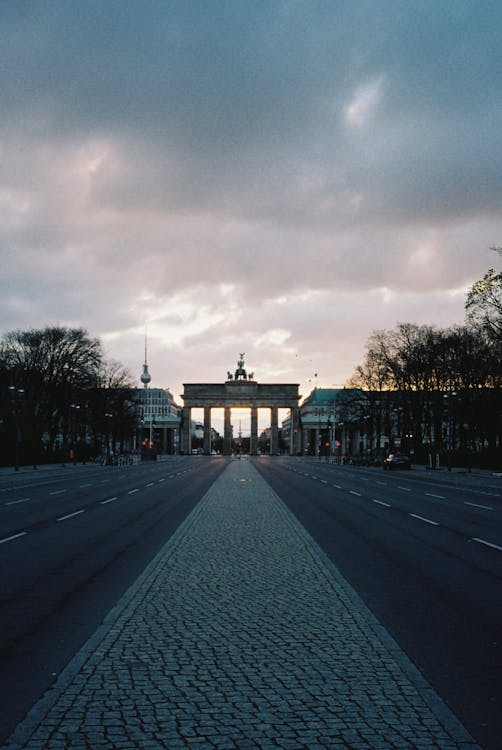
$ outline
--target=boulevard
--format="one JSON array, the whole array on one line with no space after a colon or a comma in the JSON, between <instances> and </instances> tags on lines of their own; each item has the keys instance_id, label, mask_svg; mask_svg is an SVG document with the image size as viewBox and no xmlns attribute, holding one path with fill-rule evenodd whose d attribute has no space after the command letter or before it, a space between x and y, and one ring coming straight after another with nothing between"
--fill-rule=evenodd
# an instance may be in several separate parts
<instances>
[{"instance_id":1,"label":"boulevard","mask_svg":"<svg viewBox=\"0 0 502 750\"><path fill-rule=\"evenodd\" d=\"M43 691L51 684L83 642L90 637L105 616L201 498L224 467L224 460L202 462L196 457L173 457L162 463L151 462L125 467L67 466L63 469L0 476L0 574L1 585L0 665L1 703L0 743L8 736Z\"/></svg>"},{"instance_id":2,"label":"boulevard","mask_svg":"<svg viewBox=\"0 0 502 750\"><path fill-rule=\"evenodd\" d=\"M502 686L502 596L502 488L500 479L444 472L426 472L422 466L406 472L384 472L378 468L334 466L319 459L260 459L255 465L407 654L483 747L498 750L502 734L501 704Z\"/></svg>"},{"instance_id":3,"label":"boulevard","mask_svg":"<svg viewBox=\"0 0 502 750\"><path fill-rule=\"evenodd\" d=\"M338 466L314 458L260 457L241 459L251 463L290 510L477 741L485 750L496 750L502 731L500 696L502 609L500 586L502 575L502 490L499 477L428 472L421 467L408 472L385 472L377 468ZM150 562L233 459L191 456L123 467L71 466L55 470L4 475L0 476L0 546L2 617L1 648L2 719L0 741L5 739Z\"/></svg>"}]
</instances>

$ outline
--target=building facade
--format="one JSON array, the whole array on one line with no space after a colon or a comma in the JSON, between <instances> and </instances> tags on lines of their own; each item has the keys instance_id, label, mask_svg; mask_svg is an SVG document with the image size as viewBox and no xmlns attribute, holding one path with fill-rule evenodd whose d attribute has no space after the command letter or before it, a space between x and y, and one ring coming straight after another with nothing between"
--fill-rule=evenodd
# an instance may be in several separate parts
<instances>
[{"instance_id":1,"label":"building facade","mask_svg":"<svg viewBox=\"0 0 502 750\"><path fill-rule=\"evenodd\" d=\"M300 407L300 415L302 450L302 454L331 456L340 455L359 455L366 450L367 437L364 427L364 418L367 407L365 394L362 390L349 388L337 389L315 388L304 400ZM286 434L290 433L291 428L290 424L283 425L286 429Z\"/></svg>"},{"instance_id":2,"label":"building facade","mask_svg":"<svg viewBox=\"0 0 502 750\"><path fill-rule=\"evenodd\" d=\"M173 396L168 389L146 387L142 389L136 389L136 402L138 418L138 449L148 448L156 453L179 453L181 415L179 407L175 404Z\"/></svg>"}]
</instances>

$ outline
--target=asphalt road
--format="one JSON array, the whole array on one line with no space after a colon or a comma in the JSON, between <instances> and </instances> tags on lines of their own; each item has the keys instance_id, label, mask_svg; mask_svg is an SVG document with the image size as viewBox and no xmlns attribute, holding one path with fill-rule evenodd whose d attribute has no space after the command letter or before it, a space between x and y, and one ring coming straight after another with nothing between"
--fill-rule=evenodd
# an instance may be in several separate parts
<instances>
[{"instance_id":1,"label":"asphalt road","mask_svg":"<svg viewBox=\"0 0 502 750\"><path fill-rule=\"evenodd\" d=\"M314 459L264 458L252 459L263 475L474 736L486 750L499 750L502 733L502 644L502 480L429 474L423 470L397 473L368 468L338 467ZM196 456L123 468L86 466L0 477L0 739L1 743L89 636L208 489L228 462Z\"/></svg>"},{"instance_id":2,"label":"asphalt road","mask_svg":"<svg viewBox=\"0 0 502 750\"><path fill-rule=\"evenodd\" d=\"M315 459L261 458L254 463L264 477L297 517L474 737L487 750L500 750L502 743L502 487L501 479L430 473L422 469L387 473L381 469L331 465Z\"/></svg>"},{"instance_id":3,"label":"asphalt road","mask_svg":"<svg viewBox=\"0 0 502 750\"><path fill-rule=\"evenodd\" d=\"M53 471L0 475L0 744L6 739L38 698L49 686L79 648L92 634L124 592L129 587L213 483L226 464L222 458L172 457L168 461L124 467L70 466Z\"/></svg>"}]
</instances>

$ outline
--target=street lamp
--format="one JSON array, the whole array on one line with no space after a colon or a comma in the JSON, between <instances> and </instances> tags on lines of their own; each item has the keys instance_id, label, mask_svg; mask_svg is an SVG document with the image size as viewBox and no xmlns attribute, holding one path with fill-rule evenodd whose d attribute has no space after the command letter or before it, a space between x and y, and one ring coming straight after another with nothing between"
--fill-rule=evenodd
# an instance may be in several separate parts
<instances>
[{"instance_id":1,"label":"street lamp","mask_svg":"<svg viewBox=\"0 0 502 750\"><path fill-rule=\"evenodd\" d=\"M19 471L20 465L20 454L21 432L20 417L22 408L22 404L25 392L23 388L19 388L13 385L8 387L12 405L12 412L14 417L15 433L15 471Z\"/></svg>"},{"instance_id":2,"label":"street lamp","mask_svg":"<svg viewBox=\"0 0 502 750\"><path fill-rule=\"evenodd\" d=\"M71 421L70 426L71 440L70 455L70 459L76 466L77 460L77 444L78 440L77 436L79 431L79 417L80 403L70 403L70 417Z\"/></svg>"},{"instance_id":3,"label":"street lamp","mask_svg":"<svg viewBox=\"0 0 502 750\"><path fill-rule=\"evenodd\" d=\"M454 433L454 424L455 426L454 415L455 399L457 395L457 391L452 391L443 395L443 397L447 403L448 427L448 434L447 465L448 471L452 471L452 463L454 447L454 442L455 438Z\"/></svg>"},{"instance_id":4,"label":"street lamp","mask_svg":"<svg viewBox=\"0 0 502 750\"><path fill-rule=\"evenodd\" d=\"M332 433L331 412L328 416L327 424L328 436L328 445L325 447L327 448L326 453L326 461L328 461L328 455L331 456L332 454Z\"/></svg>"},{"instance_id":5,"label":"street lamp","mask_svg":"<svg viewBox=\"0 0 502 750\"><path fill-rule=\"evenodd\" d=\"M154 421L155 421L155 417L152 412L150 416L150 420L149 439L149 448L153 448L153 430L155 426Z\"/></svg>"},{"instance_id":6,"label":"street lamp","mask_svg":"<svg viewBox=\"0 0 502 750\"><path fill-rule=\"evenodd\" d=\"M342 451L344 447L344 431L345 423L341 420L339 423L338 421L339 437L338 444L337 444L339 456L339 460L341 464L341 461Z\"/></svg>"},{"instance_id":7,"label":"street lamp","mask_svg":"<svg viewBox=\"0 0 502 750\"><path fill-rule=\"evenodd\" d=\"M107 454L107 464L111 464L111 443L112 439L111 430L111 424L109 420L113 419L113 414L110 412L105 412L104 416L106 420L106 432Z\"/></svg>"},{"instance_id":8,"label":"street lamp","mask_svg":"<svg viewBox=\"0 0 502 750\"><path fill-rule=\"evenodd\" d=\"M315 446L315 450L318 451L319 459L320 461L322 458L322 440L321 421L321 417L323 414L323 409L318 408L314 411L318 419L318 427L316 433Z\"/></svg>"}]
</instances>

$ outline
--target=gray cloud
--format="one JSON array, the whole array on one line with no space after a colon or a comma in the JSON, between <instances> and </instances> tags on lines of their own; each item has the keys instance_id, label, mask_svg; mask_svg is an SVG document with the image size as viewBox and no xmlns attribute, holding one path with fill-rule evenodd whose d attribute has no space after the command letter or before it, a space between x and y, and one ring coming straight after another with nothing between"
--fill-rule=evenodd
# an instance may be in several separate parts
<instances>
[{"instance_id":1,"label":"gray cloud","mask_svg":"<svg viewBox=\"0 0 502 750\"><path fill-rule=\"evenodd\" d=\"M310 365L348 377L372 329L406 319L444 324L463 319L462 291L494 261L487 248L501 239L501 87L498 66L502 13L499 2L400 2L315 3L290 0L279 2L147 2L70 4L56 2L4 3L0 12L0 81L3 101L0 122L0 243L3 292L0 307L3 329L57 322L84 325L94 334L103 334L111 353L132 366L140 354L143 320L152 319L152 353L162 359L162 379L178 383L204 353L208 376L231 366L236 351L247 347L269 376L293 377L297 370L308 383Z\"/></svg>"}]
</instances>

